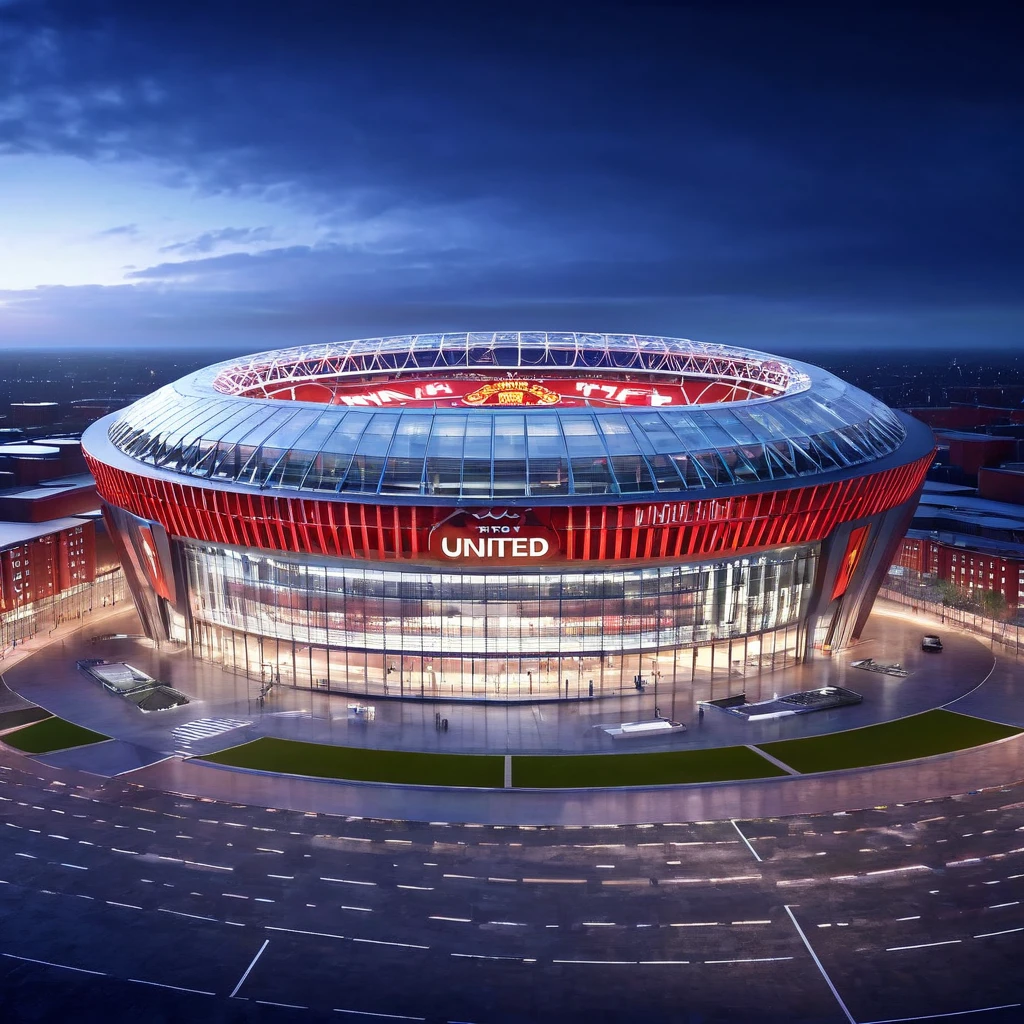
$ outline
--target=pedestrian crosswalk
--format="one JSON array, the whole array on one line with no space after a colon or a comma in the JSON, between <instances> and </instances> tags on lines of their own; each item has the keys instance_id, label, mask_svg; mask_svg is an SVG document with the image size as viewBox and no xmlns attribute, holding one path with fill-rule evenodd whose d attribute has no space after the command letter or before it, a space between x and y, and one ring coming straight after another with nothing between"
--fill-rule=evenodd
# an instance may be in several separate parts
<instances>
[{"instance_id":1,"label":"pedestrian crosswalk","mask_svg":"<svg viewBox=\"0 0 1024 1024\"><path fill-rule=\"evenodd\" d=\"M176 727L171 732L177 752L188 754L192 753L193 744L251 724L248 720L244 720L219 717L210 717L196 720Z\"/></svg>"}]
</instances>

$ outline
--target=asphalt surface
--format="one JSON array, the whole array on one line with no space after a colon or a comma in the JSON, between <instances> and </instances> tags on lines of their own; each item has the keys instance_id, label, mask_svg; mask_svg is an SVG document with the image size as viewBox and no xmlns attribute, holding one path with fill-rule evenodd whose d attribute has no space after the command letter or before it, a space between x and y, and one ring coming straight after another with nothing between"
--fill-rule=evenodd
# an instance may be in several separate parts
<instances>
[{"instance_id":1,"label":"asphalt surface","mask_svg":"<svg viewBox=\"0 0 1024 1024\"><path fill-rule=\"evenodd\" d=\"M501 827L356 819L195 799L49 767L0 748L0 1007L10 1020L419 1021L493 1024L516 1021L879 1022L972 1012L962 1019L992 1022L1024 1020L1024 976L1019 970L1024 934L1024 786L1009 786L963 797L820 816L618 827Z\"/></svg>"}]
</instances>

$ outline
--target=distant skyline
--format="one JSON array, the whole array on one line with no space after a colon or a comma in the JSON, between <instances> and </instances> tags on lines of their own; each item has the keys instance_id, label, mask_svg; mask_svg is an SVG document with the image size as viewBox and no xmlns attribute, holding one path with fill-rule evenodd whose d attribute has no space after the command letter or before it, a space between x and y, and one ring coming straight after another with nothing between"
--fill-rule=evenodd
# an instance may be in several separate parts
<instances>
[{"instance_id":1,"label":"distant skyline","mask_svg":"<svg viewBox=\"0 0 1024 1024\"><path fill-rule=\"evenodd\" d=\"M515 329L618 331L684 336L816 358L849 349L1024 348L1024 74L1018 51L1024 20L1007 5L961 4L890 10L863 5L506 5L153 0L0 0L0 347L195 347L240 351L393 333Z\"/></svg>"}]
</instances>

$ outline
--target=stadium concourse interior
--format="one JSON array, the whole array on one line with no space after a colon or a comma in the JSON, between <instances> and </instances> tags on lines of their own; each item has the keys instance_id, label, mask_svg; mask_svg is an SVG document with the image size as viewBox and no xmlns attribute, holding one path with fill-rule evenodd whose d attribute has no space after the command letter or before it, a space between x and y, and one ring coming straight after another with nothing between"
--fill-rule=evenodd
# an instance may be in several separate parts
<instances>
[{"instance_id":1,"label":"stadium concourse interior","mask_svg":"<svg viewBox=\"0 0 1024 1024\"><path fill-rule=\"evenodd\" d=\"M88 624L41 648L3 673L11 690L57 715L117 741L51 755L54 763L110 775L137 768L172 754L206 754L264 735L344 746L465 753L539 753L628 752L722 747L825 734L909 716L956 701L978 687L993 668L993 652L980 640L943 630L943 654L934 655L921 651L921 634L934 626L894 610L874 613L862 643L831 658L795 665L776 675L779 694L828 685L846 686L865 696L859 705L772 721L750 721L712 707L701 716L692 694L674 703L669 685L629 695L528 705L476 704L386 698L360 699L355 707L375 709L372 716L354 713L352 698L281 686L272 687L261 702L261 683L192 656L183 647L138 638L139 622L133 609L117 609L92 618ZM102 689L75 665L81 657L127 663L189 695L189 705L148 715ZM686 723L687 732L623 743L615 743L601 727L650 718L658 711ZM851 662L869 657L882 664L900 663L909 671L905 678L855 669ZM439 733L435 725L437 715L450 721L450 729Z\"/></svg>"}]
</instances>

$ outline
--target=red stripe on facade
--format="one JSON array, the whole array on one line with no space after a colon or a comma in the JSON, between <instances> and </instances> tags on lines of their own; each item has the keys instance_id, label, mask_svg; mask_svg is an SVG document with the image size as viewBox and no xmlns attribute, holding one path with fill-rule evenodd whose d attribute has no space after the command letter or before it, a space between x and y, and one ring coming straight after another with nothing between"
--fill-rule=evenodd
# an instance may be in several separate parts
<instances>
[{"instance_id":1,"label":"red stripe on facade","mask_svg":"<svg viewBox=\"0 0 1024 1024\"><path fill-rule=\"evenodd\" d=\"M931 460L931 454L911 464L845 481L724 498L652 501L597 508L539 507L532 512L559 536L563 557L574 562L617 561L656 558L696 558L820 541L829 535L836 526L893 508L909 499L920 486ZM220 487L172 483L108 466L86 454L101 498L142 518L162 523L170 535L214 543L376 561L399 561L423 557L431 528L452 513L450 507L371 505L271 494L234 492Z\"/></svg>"}]
</instances>

